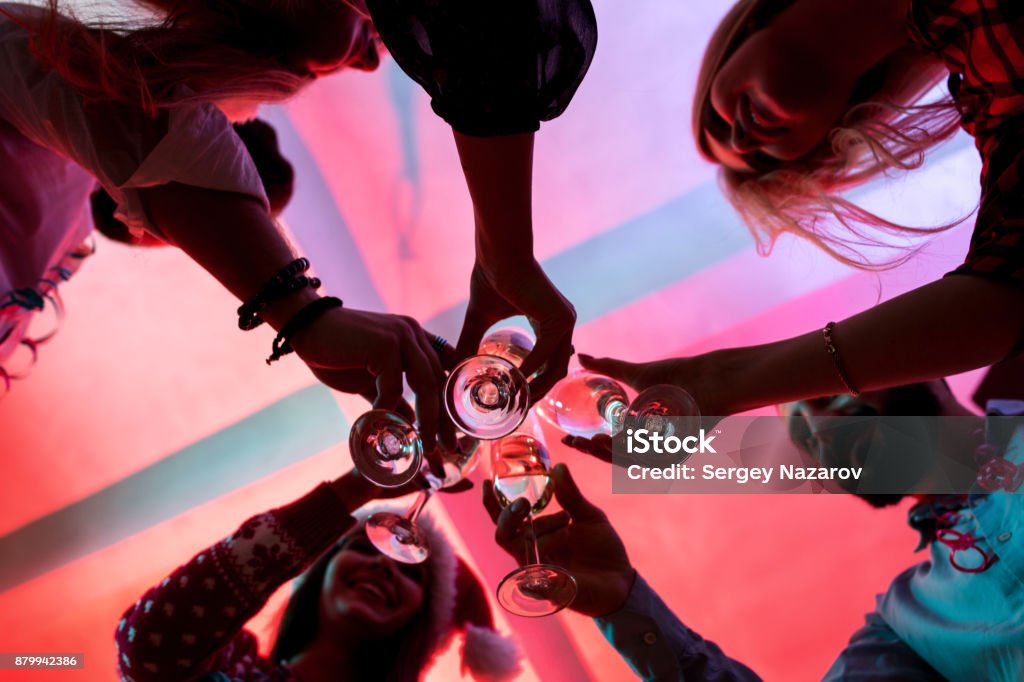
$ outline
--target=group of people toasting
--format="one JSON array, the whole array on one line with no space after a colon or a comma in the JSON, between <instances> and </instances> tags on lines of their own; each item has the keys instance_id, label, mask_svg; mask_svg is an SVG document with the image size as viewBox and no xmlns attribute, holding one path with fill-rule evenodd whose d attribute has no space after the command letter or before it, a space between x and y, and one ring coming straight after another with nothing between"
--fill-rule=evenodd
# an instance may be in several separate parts
<instances>
[{"instance_id":1,"label":"group of people toasting","mask_svg":"<svg viewBox=\"0 0 1024 682\"><path fill-rule=\"evenodd\" d=\"M463 666L480 680L509 678L518 670L516 646L495 632L483 587L417 505L409 514L370 515L360 509L374 499L445 487L462 478L477 444L457 436L443 404L471 399L515 412L546 395L568 372L576 312L533 256L531 193L534 137L541 123L562 115L586 74L597 45L597 18L588 0L469 1L393 0L117 0L123 20L85 21L58 0L44 5L0 3L0 235L0 377L6 390L20 377L3 364L20 347L36 353L39 340L26 337L28 325L88 255L91 229L139 246L178 246L238 298L240 331L267 324L277 332L267 363L294 352L325 385L372 400L377 425L368 461L287 506L257 515L144 594L117 625L118 669L125 680L418 680L454 634L463 634ZM777 342L641 363L579 355L583 367L638 390L684 391L697 413L725 416L767 405L796 403L804 413L843 412L858 400L891 409L885 397L910 385L935 400L898 402L939 415L955 409L941 377L999 362L1024 349L1024 13L1011 0L740 0L726 14L707 45L693 102L693 139L705 159L720 166L722 188L763 248L785 232L808 239L843 262L862 268L897 265L915 252L869 263L861 252L890 234L926 235L952 226L899 225L851 202L843 192L870 179L919 167L927 151L962 129L973 136L983 162L979 211L966 260L947 276L844 320L808 321L808 333ZM294 176L270 126L251 120L258 104L280 102L338 69L377 69L383 48L429 94L434 112L450 124L474 210L475 257L463 330L453 348L408 316L352 309L337 297L320 295L314 267L330 254L295 254L274 218L289 201ZM921 500L943 530L929 540L935 569L904 573L827 675L828 679L1018 679L1024 672L1024 604L1019 543L993 540L1021 525L1011 474L1006 485L958 500ZM525 609L547 588L564 588L552 601L593 617L638 674L647 680L756 680L754 673L684 626L635 571L615 531L561 465L544 473L564 511L530 520L544 505L485 485L485 505L497 524L497 541L530 570L510 598ZM278 586L300 575L270 656L243 627ZM529 319L536 342L512 359L482 349L494 324L520 314ZM415 532L430 550L396 560L377 549L380 528L407 545ZM943 532L974 539L984 561L945 561ZM1023 435L984 444L1007 467L1020 464ZM475 361L492 383L451 385L455 368ZM598 454L608 443L600 437L570 439L581 450ZM474 418L448 406L457 424L471 433ZM404 381L415 392L415 413L401 400ZM948 97L922 101L944 79ZM1005 530L964 530L972 522ZM636 646L651 631L658 645Z\"/></svg>"}]
</instances>

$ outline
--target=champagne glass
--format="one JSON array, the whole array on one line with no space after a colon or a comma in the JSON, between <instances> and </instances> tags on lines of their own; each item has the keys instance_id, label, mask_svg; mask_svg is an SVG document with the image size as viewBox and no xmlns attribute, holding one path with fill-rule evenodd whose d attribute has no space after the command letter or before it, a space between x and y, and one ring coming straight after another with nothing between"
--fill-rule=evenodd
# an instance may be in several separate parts
<instances>
[{"instance_id":1,"label":"champagne glass","mask_svg":"<svg viewBox=\"0 0 1024 682\"><path fill-rule=\"evenodd\" d=\"M422 441L414 426L402 416L392 411L380 409L375 409L361 415L352 427L349 438L350 453L355 466L362 476L379 487L390 488L399 487L411 481L418 474L423 458Z\"/></svg>"},{"instance_id":2,"label":"champagne glass","mask_svg":"<svg viewBox=\"0 0 1024 682\"><path fill-rule=\"evenodd\" d=\"M625 388L617 381L606 376L585 370L581 370L560 381L535 407L535 412L560 430L570 435L590 438L599 434L614 436L622 430L627 417L638 418L643 427L667 437L676 433L672 421L668 417L683 417L682 428L683 433L695 432L700 427L700 412L695 400L688 392L677 386L666 384L651 386L630 402Z\"/></svg>"},{"instance_id":3,"label":"champagne glass","mask_svg":"<svg viewBox=\"0 0 1024 682\"><path fill-rule=\"evenodd\" d=\"M444 451L442 456L445 475L442 480L429 471L429 467L424 467L423 472L429 487L419 492L417 499L404 516L393 512L384 511L375 513L366 522L366 534L374 546L382 553L399 562L414 564L424 562L430 555L429 537L416 522L426 505L437 491L454 485L470 474L480 460L480 441L464 436L459 441L456 452Z\"/></svg>"},{"instance_id":4,"label":"champagne glass","mask_svg":"<svg viewBox=\"0 0 1024 682\"><path fill-rule=\"evenodd\" d=\"M541 562L532 517L547 505L552 495L549 454L546 447L537 432L519 431L505 437L493 444L491 451L491 460L494 489L500 502L505 506L522 497L527 499L531 506L528 518L530 551L529 563L509 573L501 582L497 590L497 598L502 607L514 614L527 617L539 617L553 614L568 606L576 596L577 584L571 574L561 567Z\"/></svg>"},{"instance_id":5,"label":"champagne glass","mask_svg":"<svg viewBox=\"0 0 1024 682\"><path fill-rule=\"evenodd\" d=\"M522 422L529 408L529 387L526 378L518 369L533 347L535 341L527 331L513 327L506 327L494 331L485 336L476 355L460 363L451 373L445 386L445 406L454 423L466 434L481 440L494 440L512 433Z\"/></svg>"}]
</instances>

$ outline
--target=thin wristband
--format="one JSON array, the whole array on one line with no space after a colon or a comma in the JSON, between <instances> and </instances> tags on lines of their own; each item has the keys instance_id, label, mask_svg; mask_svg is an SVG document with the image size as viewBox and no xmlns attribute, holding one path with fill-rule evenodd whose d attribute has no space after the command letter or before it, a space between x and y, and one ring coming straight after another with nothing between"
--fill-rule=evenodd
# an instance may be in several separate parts
<instances>
[{"instance_id":1,"label":"thin wristband","mask_svg":"<svg viewBox=\"0 0 1024 682\"><path fill-rule=\"evenodd\" d=\"M844 370L833 335L835 327L835 322L829 321L822 330L823 339L827 350L832 360L834 367L839 378L843 385L851 396L856 397L860 395L860 391L853 386Z\"/></svg>"},{"instance_id":2,"label":"thin wristband","mask_svg":"<svg viewBox=\"0 0 1024 682\"><path fill-rule=\"evenodd\" d=\"M323 314L329 310L343 305L342 300L336 297L323 297L308 304L296 313L282 328L273 342L271 355L265 361L269 365L282 357L294 351L290 343L291 338L299 331L310 324Z\"/></svg>"}]
</instances>

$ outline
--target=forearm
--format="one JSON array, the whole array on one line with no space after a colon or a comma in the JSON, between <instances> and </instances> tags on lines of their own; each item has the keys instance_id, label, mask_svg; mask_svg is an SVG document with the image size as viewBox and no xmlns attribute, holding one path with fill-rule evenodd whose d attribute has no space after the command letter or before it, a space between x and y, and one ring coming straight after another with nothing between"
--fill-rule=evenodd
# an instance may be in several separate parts
<instances>
[{"instance_id":1,"label":"forearm","mask_svg":"<svg viewBox=\"0 0 1024 682\"><path fill-rule=\"evenodd\" d=\"M969 276L953 276L921 287L836 324L834 338L842 366L852 386L862 392L947 376L996 363L1007 356L1024 335L1024 290ZM803 398L844 393L845 389L819 330L771 344L719 351L707 357L712 368L707 380L714 383L720 409L726 414Z\"/></svg>"},{"instance_id":2,"label":"forearm","mask_svg":"<svg viewBox=\"0 0 1024 682\"><path fill-rule=\"evenodd\" d=\"M168 242L180 248L243 302L253 297L266 282L296 257L295 251L261 204L251 197L176 184L147 188L140 191L148 216ZM317 296L311 289L305 289L267 307L261 316L277 330L301 307Z\"/></svg>"},{"instance_id":3,"label":"forearm","mask_svg":"<svg viewBox=\"0 0 1024 682\"><path fill-rule=\"evenodd\" d=\"M376 499L381 491L353 469L328 484L339 499L343 501L345 508L351 512Z\"/></svg>"},{"instance_id":4,"label":"forearm","mask_svg":"<svg viewBox=\"0 0 1024 682\"><path fill-rule=\"evenodd\" d=\"M744 664L728 656L713 642L706 640L685 626L643 579L638 576L628 599L621 609L605 617L595 618L595 622L606 638L640 678L647 681L676 680L683 682L760 682L760 678Z\"/></svg>"},{"instance_id":5,"label":"forearm","mask_svg":"<svg viewBox=\"0 0 1024 682\"><path fill-rule=\"evenodd\" d=\"M492 272L507 266L515 267L533 259L532 212L532 193L533 133L490 137L472 137L453 131L467 185L474 207L477 261L486 269Z\"/></svg>"}]
</instances>

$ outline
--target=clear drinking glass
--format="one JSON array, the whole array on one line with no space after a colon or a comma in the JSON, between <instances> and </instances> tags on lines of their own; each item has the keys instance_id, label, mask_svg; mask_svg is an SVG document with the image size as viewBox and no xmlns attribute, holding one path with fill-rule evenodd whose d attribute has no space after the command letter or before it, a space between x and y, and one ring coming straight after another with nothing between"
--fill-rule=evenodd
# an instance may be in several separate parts
<instances>
[{"instance_id":1,"label":"clear drinking glass","mask_svg":"<svg viewBox=\"0 0 1024 682\"><path fill-rule=\"evenodd\" d=\"M700 413L696 402L688 392L677 386L666 384L655 385L643 391L633 400L629 401L625 388L614 379L582 369L560 381L535 407L535 413L562 431L570 435L590 438L599 434L614 435L622 430L626 417L643 418L644 427L668 437L675 431L663 417L689 418L683 422L683 431L689 433L699 429Z\"/></svg>"},{"instance_id":2,"label":"clear drinking glass","mask_svg":"<svg viewBox=\"0 0 1024 682\"><path fill-rule=\"evenodd\" d=\"M349 437L350 452L354 465L363 477L378 486L388 488L399 487L411 481L418 474L423 458L423 451L421 439L414 426L402 416L389 410L375 409L360 416L354 424Z\"/></svg>"},{"instance_id":3,"label":"clear drinking glass","mask_svg":"<svg viewBox=\"0 0 1024 682\"><path fill-rule=\"evenodd\" d=\"M551 464L547 449L539 435L539 428L534 434L526 430L518 431L494 443L491 448L491 464L494 489L501 503L506 506L519 498L526 498L532 506L528 517L530 554L528 558L529 563L514 570L503 579L497 590L498 602L508 611L519 616L536 617L551 615L568 606L574 600L577 590L576 581L568 571L561 567L541 562L533 524L533 515L544 509L552 497Z\"/></svg>"},{"instance_id":4,"label":"clear drinking glass","mask_svg":"<svg viewBox=\"0 0 1024 682\"><path fill-rule=\"evenodd\" d=\"M534 346L534 338L527 332L519 328L507 327L489 333L482 341L477 355L462 362L452 371L445 386L445 402L447 410L455 424L466 434L481 440L494 440L510 434L521 424L529 409L529 388L526 377L517 369Z\"/></svg>"},{"instance_id":5,"label":"clear drinking glass","mask_svg":"<svg viewBox=\"0 0 1024 682\"><path fill-rule=\"evenodd\" d=\"M435 476L425 466L423 472L429 487L419 493L417 499L404 516L391 512L377 512L370 516L366 525L367 536L379 551L397 561L412 564L424 562L430 555L429 537L415 522L435 492L458 483L471 473L480 460L480 441L469 437L462 437L457 452L443 451L443 464L446 476L442 479Z\"/></svg>"}]
</instances>

